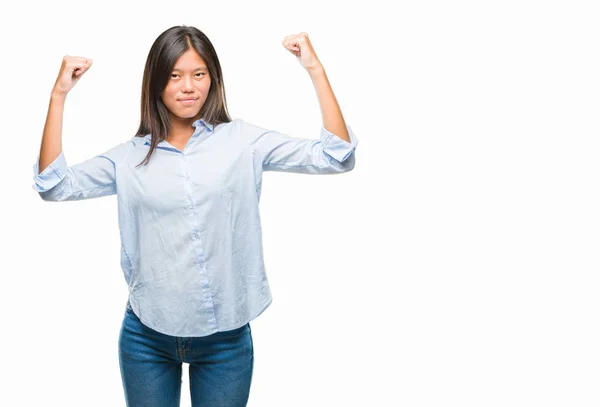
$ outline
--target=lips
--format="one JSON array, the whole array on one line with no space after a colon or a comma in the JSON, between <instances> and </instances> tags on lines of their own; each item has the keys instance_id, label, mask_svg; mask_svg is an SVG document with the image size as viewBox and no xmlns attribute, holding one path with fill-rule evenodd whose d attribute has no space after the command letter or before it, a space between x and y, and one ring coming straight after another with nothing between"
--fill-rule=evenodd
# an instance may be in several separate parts
<instances>
[{"instance_id":1,"label":"lips","mask_svg":"<svg viewBox=\"0 0 600 407\"><path fill-rule=\"evenodd\" d=\"M187 98L185 99L180 99L178 100L181 104L186 105L194 105L195 103L198 99L196 98Z\"/></svg>"}]
</instances>

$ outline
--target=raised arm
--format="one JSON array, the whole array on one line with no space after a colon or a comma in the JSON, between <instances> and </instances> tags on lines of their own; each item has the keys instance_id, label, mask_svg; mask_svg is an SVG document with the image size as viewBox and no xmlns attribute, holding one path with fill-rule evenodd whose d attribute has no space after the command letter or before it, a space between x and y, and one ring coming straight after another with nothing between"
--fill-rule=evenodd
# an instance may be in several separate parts
<instances>
[{"instance_id":1,"label":"raised arm","mask_svg":"<svg viewBox=\"0 0 600 407\"><path fill-rule=\"evenodd\" d=\"M262 169L266 171L279 171L318 174L333 174L351 171L355 164L355 156L354 151L359 141L350 127L346 124L323 67L317 57L306 33L287 36L282 42L283 46L289 51L296 56L299 62L308 72L316 91L321 110L323 122L318 139L300 138L247 124L244 131L262 164Z\"/></svg>"},{"instance_id":2,"label":"raised arm","mask_svg":"<svg viewBox=\"0 0 600 407\"><path fill-rule=\"evenodd\" d=\"M80 57L64 56L59 74L51 93L49 108L43 133L39 157L39 174L50 164L56 160L62 151L62 130L64 107L67 94L79 80L84 73L89 69L92 64L92 60L86 58Z\"/></svg>"},{"instance_id":3,"label":"raised arm","mask_svg":"<svg viewBox=\"0 0 600 407\"><path fill-rule=\"evenodd\" d=\"M322 116L323 126L326 130L336 135L344 141L351 142L343 116L326 74L323 66L316 55L307 33L303 32L295 35L286 36L282 42L283 46L290 52L296 56L299 62L308 72L316 92Z\"/></svg>"},{"instance_id":4,"label":"raised arm","mask_svg":"<svg viewBox=\"0 0 600 407\"><path fill-rule=\"evenodd\" d=\"M42 199L49 201L65 201L86 199L115 194L116 190L116 166L125 154L125 143L117 146L102 154L75 165L68 167L62 149L62 126L65 101L68 93L92 64L92 59L65 56L63 60L59 74L51 93L50 103L41 143L40 154L33 167L34 173L34 182L33 189L39 193Z\"/></svg>"}]
</instances>

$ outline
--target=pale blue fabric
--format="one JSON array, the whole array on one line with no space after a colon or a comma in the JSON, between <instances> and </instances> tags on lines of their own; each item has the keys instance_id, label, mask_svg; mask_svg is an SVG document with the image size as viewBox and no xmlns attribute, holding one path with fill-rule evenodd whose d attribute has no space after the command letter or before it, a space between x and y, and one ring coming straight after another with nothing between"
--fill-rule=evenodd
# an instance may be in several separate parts
<instances>
[{"instance_id":1,"label":"pale blue fabric","mask_svg":"<svg viewBox=\"0 0 600 407\"><path fill-rule=\"evenodd\" d=\"M331 174L347 172L354 168L357 139L348 125L351 142L347 142L321 127L320 139L298 138L252 125L240 119L214 126L200 119L194 122L195 131L182 152L165 141L160 142L147 165L136 168L149 151L150 135L135 137L93 158L69 167L62 152L40 175L37 157L34 167L34 188L45 201L79 200L117 194L118 216L121 241L121 265L129 291L129 301L134 312L146 326L164 334L183 337L208 335L241 327L259 315L270 305L272 298L264 266L259 204L263 171L280 171L311 174Z\"/></svg>"}]
</instances>

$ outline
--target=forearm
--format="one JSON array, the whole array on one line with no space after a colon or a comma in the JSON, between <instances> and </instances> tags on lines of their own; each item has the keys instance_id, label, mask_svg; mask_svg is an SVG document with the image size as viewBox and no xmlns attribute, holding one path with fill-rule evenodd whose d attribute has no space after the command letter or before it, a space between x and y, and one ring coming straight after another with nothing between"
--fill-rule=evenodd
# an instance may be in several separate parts
<instances>
[{"instance_id":1,"label":"forearm","mask_svg":"<svg viewBox=\"0 0 600 407\"><path fill-rule=\"evenodd\" d=\"M59 156L62 150L62 132L64 105L66 98L66 94L53 91L51 95L48 112L44 129L43 134L40 151L39 168L40 173Z\"/></svg>"},{"instance_id":2,"label":"forearm","mask_svg":"<svg viewBox=\"0 0 600 407\"><path fill-rule=\"evenodd\" d=\"M309 70L309 74L316 92L320 106L323 122L323 126L330 132L344 140L350 142L350 140L343 116L324 69L321 64L317 67Z\"/></svg>"}]
</instances>

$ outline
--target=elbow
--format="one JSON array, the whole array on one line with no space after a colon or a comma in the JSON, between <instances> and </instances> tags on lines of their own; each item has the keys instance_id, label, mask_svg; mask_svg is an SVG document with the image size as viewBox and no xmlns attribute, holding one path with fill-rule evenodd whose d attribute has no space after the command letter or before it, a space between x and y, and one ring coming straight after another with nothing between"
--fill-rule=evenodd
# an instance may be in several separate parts
<instances>
[{"instance_id":1,"label":"elbow","mask_svg":"<svg viewBox=\"0 0 600 407\"><path fill-rule=\"evenodd\" d=\"M349 172L353 170L354 169L356 160L355 159L355 154L353 151L343 162L339 162L337 166L337 172L342 173Z\"/></svg>"},{"instance_id":2,"label":"elbow","mask_svg":"<svg viewBox=\"0 0 600 407\"><path fill-rule=\"evenodd\" d=\"M355 166L355 153L353 150L344 157L334 157L328 154L324 154L324 164L321 164L321 168L320 172L324 173L333 174L343 173L348 172L353 170Z\"/></svg>"},{"instance_id":3,"label":"elbow","mask_svg":"<svg viewBox=\"0 0 600 407\"><path fill-rule=\"evenodd\" d=\"M63 201L71 199L71 194L72 188L68 180L63 179L56 182L37 182L33 185L33 189L37 192L42 200L50 202Z\"/></svg>"},{"instance_id":4,"label":"elbow","mask_svg":"<svg viewBox=\"0 0 600 407\"><path fill-rule=\"evenodd\" d=\"M43 201L52 202L64 201L69 199L68 195L65 195L62 189L56 186L49 189L36 188L36 190Z\"/></svg>"},{"instance_id":5,"label":"elbow","mask_svg":"<svg viewBox=\"0 0 600 407\"><path fill-rule=\"evenodd\" d=\"M47 189L43 186L37 183L31 186L33 190L38 193L39 197L44 201L49 201L53 200L50 193L50 189Z\"/></svg>"},{"instance_id":6,"label":"elbow","mask_svg":"<svg viewBox=\"0 0 600 407\"><path fill-rule=\"evenodd\" d=\"M56 197L51 194L50 191L38 191L38 193L41 199L44 201L50 202L57 201Z\"/></svg>"},{"instance_id":7,"label":"elbow","mask_svg":"<svg viewBox=\"0 0 600 407\"><path fill-rule=\"evenodd\" d=\"M346 168L347 166L346 172L352 171L354 169L356 160L355 158L355 154L354 152L347 158L346 162L347 160Z\"/></svg>"}]
</instances>

